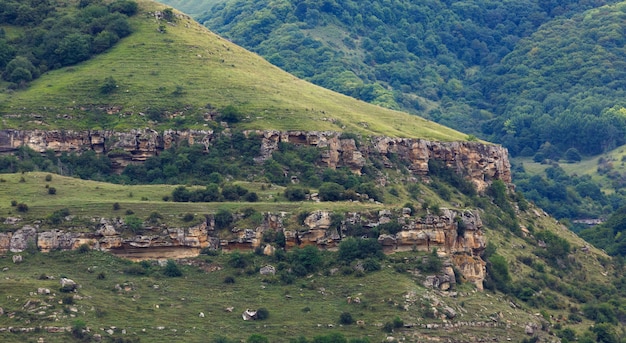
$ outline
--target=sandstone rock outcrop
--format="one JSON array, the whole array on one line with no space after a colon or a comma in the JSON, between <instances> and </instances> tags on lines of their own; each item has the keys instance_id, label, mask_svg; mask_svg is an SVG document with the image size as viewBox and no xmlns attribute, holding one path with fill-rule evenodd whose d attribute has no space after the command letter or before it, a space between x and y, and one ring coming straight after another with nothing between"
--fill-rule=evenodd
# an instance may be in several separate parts
<instances>
[{"instance_id":1,"label":"sandstone rock outcrop","mask_svg":"<svg viewBox=\"0 0 626 343\"><path fill-rule=\"evenodd\" d=\"M341 133L328 131L297 131L251 130L244 133L249 136L254 135L261 138L257 162L265 161L279 148L279 142L317 147L322 150L321 165L331 168L346 167L356 173L360 173L367 162L368 157L381 159L385 165L391 166L390 159L398 159L405 163L414 174L421 176L428 176L428 160L433 159L441 161L473 182L479 191L484 190L492 180L499 179L510 185L511 175L507 150L500 146L475 142L434 142L420 139L384 137L380 136L362 139L359 144L352 138L342 138ZM126 132L118 132L102 130L84 131L44 130L0 130L0 152L11 152L22 146L27 146L34 150L42 153L51 150L57 153L68 152L80 152L92 150L98 153L107 154L112 160L114 167L120 169L132 162L142 162L177 143L200 144L209 149L216 136L212 130L168 130L160 132L150 129L137 129Z\"/></svg>"},{"instance_id":2,"label":"sandstone rock outcrop","mask_svg":"<svg viewBox=\"0 0 626 343\"><path fill-rule=\"evenodd\" d=\"M185 130L181 131L171 130L160 132L147 128L145 129L136 129L125 132L121 132L102 130L76 131L66 130L0 130L0 152L12 152L22 146L27 146L36 151L43 153L50 150L59 153L83 152L90 150L108 155L112 160L114 167L121 168L133 162L142 162L177 143L184 142L191 144L203 144L207 149L213 137L213 130Z\"/></svg>"},{"instance_id":3,"label":"sandstone rock outcrop","mask_svg":"<svg viewBox=\"0 0 626 343\"><path fill-rule=\"evenodd\" d=\"M25 250L31 246L34 247L36 246L37 234L37 230L34 226L27 225L13 233L10 239L10 245L8 250L12 252L21 252Z\"/></svg>"},{"instance_id":4,"label":"sandstone rock outcrop","mask_svg":"<svg viewBox=\"0 0 626 343\"><path fill-rule=\"evenodd\" d=\"M442 209L439 215L429 214L422 216L406 216L402 210L395 211L385 210L361 213L346 213L341 223L331 221L332 211L314 211L305 218L298 229L284 227L283 223L288 213L266 213L263 222L256 227L239 227L236 221L232 230L217 230L210 218L193 227L152 227L137 235L125 231L124 221L117 219L100 219L92 230L82 229L77 232L70 232L26 225L12 232L0 234L0 253L24 251L31 244L44 252L55 250L72 250L86 244L89 248L112 252L123 257L135 259L177 258L196 256L202 248L232 250L252 250L261 248L270 255L275 248L263 242L263 235L267 232L282 232L285 237L285 246L289 248L313 245L323 249L336 249L343 238L351 235L351 228L360 227L359 236L367 236L380 224L397 221L402 229L395 233L382 232L377 238L386 253L405 251L416 251L429 252L436 248L439 255L450 260L457 269L461 271L465 279L476 284L480 289L485 275L485 264L479 256L486 244L482 229L482 222L477 212ZM454 272L447 266L443 274L431 283L445 286L454 282Z\"/></svg>"},{"instance_id":5,"label":"sandstone rock outcrop","mask_svg":"<svg viewBox=\"0 0 626 343\"><path fill-rule=\"evenodd\" d=\"M75 249L85 244L92 248L116 252L123 256L141 258L194 256L203 248L234 250L263 248L263 235L267 230L284 232L287 247L315 245L323 249L334 249L348 233L348 226L360 225L366 232L381 224L397 221L403 229L396 233L382 232L377 239L387 253L412 250L430 251L435 247L442 256L448 257L467 279L481 287L485 274L485 264L478 255L486 247L480 218L476 212L444 210L438 215L415 216L407 209L396 215L387 210L376 213L347 213L344 222L338 225L332 223L330 211L316 211L306 217L303 226L297 230L288 230L283 224L284 213L269 213L258 227L236 227L226 235L219 235L212 217L196 227L188 228L154 227L139 235L124 234L122 222L114 220L101 220L92 232L67 232L26 225L12 232L0 233L0 254L23 251L33 244L42 251ZM480 192L496 179L511 184L511 174L507 151L501 146L472 142L437 142L408 138L372 137L356 140L350 135L343 135L337 132L253 130L244 133L249 137L255 136L259 141L257 163L268 159L281 143L295 144L316 147L322 151L318 165L330 168L346 167L358 174L371 161L378 160L390 168L399 160L413 173L412 179L428 176L428 164L431 159L438 160L475 184ZM108 156L118 170L131 163L139 163L178 143L199 144L208 150L216 136L212 130L168 130L160 132L149 129L138 129L127 132L117 132L102 130L84 131L0 130L0 152L12 152L24 145L42 153L52 150L56 153L94 151ZM18 220L7 224L18 226Z\"/></svg>"}]
</instances>

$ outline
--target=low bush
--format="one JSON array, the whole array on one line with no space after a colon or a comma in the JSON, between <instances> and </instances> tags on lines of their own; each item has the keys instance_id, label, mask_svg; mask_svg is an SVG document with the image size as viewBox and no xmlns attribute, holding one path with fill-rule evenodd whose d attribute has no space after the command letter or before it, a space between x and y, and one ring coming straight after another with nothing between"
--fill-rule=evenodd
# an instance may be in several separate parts
<instances>
[{"instance_id":1,"label":"low bush","mask_svg":"<svg viewBox=\"0 0 626 343\"><path fill-rule=\"evenodd\" d=\"M354 323L354 319L352 317L351 313L347 312L341 312L339 320L340 324L347 325L353 324Z\"/></svg>"},{"instance_id":2,"label":"low bush","mask_svg":"<svg viewBox=\"0 0 626 343\"><path fill-rule=\"evenodd\" d=\"M180 277L184 274L182 272L174 260L168 260L164 270L163 269L163 273L165 276L172 277Z\"/></svg>"},{"instance_id":3,"label":"low bush","mask_svg":"<svg viewBox=\"0 0 626 343\"><path fill-rule=\"evenodd\" d=\"M265 308L259 308L257 311L256 316L257 320L264 320L268 318L269 318L269 311Z\"/></svg>"}]
</instances>

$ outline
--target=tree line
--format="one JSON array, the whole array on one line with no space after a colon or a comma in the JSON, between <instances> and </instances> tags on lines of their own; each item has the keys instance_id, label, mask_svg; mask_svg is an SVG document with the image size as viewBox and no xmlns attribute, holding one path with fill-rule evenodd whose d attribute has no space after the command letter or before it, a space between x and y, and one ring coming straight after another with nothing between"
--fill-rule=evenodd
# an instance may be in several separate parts
<instances>
[{"instance_id":1,"label":"tree line","mask_svg":"<svg viewBox=\"0 0 626 343\"><path fill-rule=\"evenodd\" d=\"M70 5L58 6L48 0L32 0L26 1L0 0L0 23L20 28L17 35L8 35L4 28L0 25L0 71L2 79L10 83L10 88L23 87L28 83L47 71L79 63L107 50L123 38L133 33L128 18L138 12L138 6L135 1L121 0L110 2L99 0L80 0L73 9Z\"/></svg>"},{"instance_id":2,"label":"tree line","mask_svg":"<svg viewBox=\"0 0 626 343\"><path fill-rule=\"evenodd\" d=\"M599 153L625 143L625 121L620 109L624 107L623 83L625 58L621 21L624 6L613 1L528 1L506 2L487 0L439 1L418 2L403 0L390 2L379 0L365 1L227 0L215 5L197 19L211 29L260 54L277 66L317 84L359 99L392 108L408 110L449 126L505 145L513 155L533 155L548 141L563 155L571 147L586 155Z\"/></svg>"}]
</instances>

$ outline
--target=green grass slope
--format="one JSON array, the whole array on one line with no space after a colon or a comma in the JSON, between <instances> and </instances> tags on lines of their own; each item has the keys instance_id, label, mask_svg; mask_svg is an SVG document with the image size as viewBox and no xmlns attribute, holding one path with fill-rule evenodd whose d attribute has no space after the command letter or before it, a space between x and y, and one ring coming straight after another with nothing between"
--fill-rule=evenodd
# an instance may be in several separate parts
<instances>
[{"instance_id":1,"label":"green grass slope","mask_svg":"<svg viewBox=\"0 0 626 343\"><path fill-rule=\"evenodd\" d=\"M246 268L234 267L229 263L233 254L214 253L178 261L183 277L168 277L156 262L133 263L102 252L84 251L41 253L31 250L21 253L25 261L14 265L11 252L0 257L0 292L8 300L0 304L5 314L0 317L0 328L39 328L29 333L0 332L2 342L34 341L43 336L46 342L81 341L66 333L47 333L43 327L89 327L90 335L101 334L107 340L124 339L145 342L179 342L216 341L217 336L228 337L232 341L245 340L254 333L267 337L270 342L286 342L298 336L312 337L338 333L350 338L366 338L371 342L379 342L389 335L405 341L439 340L466 341L498 337L518 342L530 337L524 333L527 322L545 327L536 333L543 340L567 327L581 337L593 322L580 313L609 300L617 306L623 303L623 291L618 289L622 270L612 266L607 256L595 248L583 249L584 241L535 208L518 212L519 224L537 236L551 231L570 246L567 256L554 250L552 241L547 248L541 248L534 237L513 230L500 209L484 201L481 212L487 241L506 262L511 278L507 283L508 292L477 292L471 283L458 284L450 293L425 288L422 284L427 274L415 267L425 253L407 252L390 255L380 261L381 270L363 273L345 273L336 253L323 252L319 270L287 283L278 276L262 276L257 272L260 267L291 262L289 258L259 256L252 253L242 253L248 262ZM297 213L319 209L339 211L375 211L385 208L381 205L348 202L324 203L263 201L279 189L258 190L262 201L257 203L181 203L163 202L162 197L171 193L172 185L123 186L69 178L57 175L46 181L46 173L33 173L3 174L0 179L0 217L23 217L22 224L38 225L45 230L57 229L68 231L88 229L94 217L123 217L128 209L138 218L146 218L153 212L159 213L168 225L191 226L194 222L183 222L181 213L196 213L196 219L225 208L235 212L250 207L262 211ZM265 321L246 322L241 319L243 309L267 308L271 316ZM69 277L82 285L76 294L59 292L59 277ZM47 220L52 213L66 207L73 218L55 226ZM444 320L431 314L434 306L440 313L448 306L458 314L455 318ZM364 324L340 325L339 318L346 311L356 320L362 320ZM385 332L382 326L398 318L408 326ZM19 213L10 200L27 203L30 209L25 213ZM15 226L1 224L0 232L15 230ZM37 294L37 288L49 288L53 294ZM359 297L362 303L347 303L347 297ZM425 201L440 201L435 196L424 193ZM46 185L57 190L55 195L48 194ZM120 210L114 210L113 203L120 203ZM235 283L225 283L226 278L233 278Z\"/></svg>"},{"instance_id":2,"label":"green grass slope","mask_svg":"<svg viewBox=\"0 0 626 343\"><path fill-rule=\"evenodd\" d=\"M435 140L463 140L466 136L456 131L408 114L381 108L332 92L299 79L273 66L261 58L213 34L187 16L179 16L173 24L157 20L152 13L166 7L151 1L139 1L141 11L131 20L135 32L106 53L78 65L49 72L31 84L27 89L0 95L3 128L78 129L101 128L118 130L159 125L150 121L144 113L158 112L176 113L177 120L160 124L164 127L201 127L207 124L203 116L210 108L219 110L231 105L247 117L239 126L246 129L313 130L351 131L369 135L382 135L425 138ZM114 78L117 87L113 92L103 95L100 89L108 77ZM120 109L114 114L106 114L109 108Z\"/></svg>"},{"instance_id":3,"label":"green grass slope","mask_svg":"<svg viewBox=\"0 0 626 343\"><path fill-rule=\"evenodd\" d=\"M124 215L125 211L130 210L139 217L143 218L157 211L170 223L189 225L182 222L179 218L185 213L213 213L220 209L238 210L244 207L253 208L258 211L272 212L278 209L294 213L324 209L328 209L328 203L304 202L288 202L281 196L284 191L284 187L274 185L266 188L265 184L241 182L237 183L259 194L259 201L254 203L244 202L227 202L197 203L162 201L165 196L171 197L173 190L179 185L123 185L79 179L41 172L19 174L0 174L0 217L19 216L29 223L44 220L55 211L68 208L72 214L81 217L100 217L111 218ZM332 203L332 209L339 211L365 211L382 209L386 205L371 203L349 202ZM26 213L20 213L11 205L12 201L27 204L29 209ZM47 192L51 186L57 191L53 196ZM120 210L113 210L114 203L120 204ZM52 176L51 181L46 181L46 176ZM278 204L273 198L282 199Z\"/></svg>"},{"instance_id":4,"label":"green grass slope","mask_svg":"<svg viewBox=\"0 0 626 343\"><path fill-rule=\"evenodd\" d=\"M190 15L195 16L200 14L206 11L216 4L221 2L221 0L205 0L201 1L193 0L162 0L157 2L159 2L170 6Z\"/></svg>"}]
</instances>

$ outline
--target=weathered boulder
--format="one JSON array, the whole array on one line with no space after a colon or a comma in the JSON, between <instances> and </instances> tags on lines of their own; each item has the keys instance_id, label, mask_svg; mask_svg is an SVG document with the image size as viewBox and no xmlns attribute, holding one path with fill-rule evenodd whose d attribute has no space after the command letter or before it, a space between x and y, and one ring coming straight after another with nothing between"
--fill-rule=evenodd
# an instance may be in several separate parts
<instances>
[{"instance_id":1,"label":"weathered boulder","mask_svg":"<svg viewBox=\"0 0 626 343\"><path fill-rule=\"evenodd\" d=\"M483 290L483 281L486 276L486 263L478 256L474 256L467 254L456 254L450 257L454 264L460 271L463 277L466 281L474 283L479 290Z\"/></svg>"},{"instance_id":2,"label":"weathered boulder","mask_svg":"<svg viewBox=\"0 0 626 343\"><path fill-rule=\"evenodd\" d=\"M276 269L274 266L270 265L265 265L267 266L261 267L259 273L262 275L275 275L276 271Z\"/></svg>"},{"instance_id":3,"label":"weathered boulder","mask_svg":"<svg viewBox=\"0 0 626 343\"><path fill-rule=\"evenodd\" d=\"M452 308L448 306L446 306L443 308L443 312L446 317L450 319L453 319L457 315L456 311Z\"/></svg>"},{"instance_id":4,"label":"weathered boulder","mask_svg":"<svg viewBox=\"0 0 626 343\"><path fill-rule=\"evenodd\" d=\"M257 317L257 311L248 309L246 309L242 314L242 316L243 320L247 321L251 320L255 320Z\"/></svg>"},{"instance_id":5,"label":"weathered boulder","mask_svg":"<svg viewBox=\"0 0 626 343\"><path fill-rule=\"evenodd\" d=\"M74 281L72 279L66 278L61 278L60 281L61 289L59 289L63 292L71 292L77 289L78 288L78 284Z\"/></svg>"},{"instance_id":6,"label":"weathered boulder","mask_svg":"<svg viewBox=\"0 0 626 343\"><path fill-rule=\"evenodd\" d=\"M324 229L324 230L329 228L331 224L331 212L327 211L314 211L305 218L304 223L308 228L313 229Z\"/></svg>"},{"instance_id":7,"label":"weathered boulder","mask_svg":"<svg viewBox=\"0 0 626 343\"><path fill-rule=\"evenodd\" d=\"M273 256L275 253L276 249L274 246L270 245L266 245L263 249L263 254L266 256Z\"/></svg>"},{"instance_id":8,"label":"weathered boulder","mask_svg":"<svg viewBox=\"0 0 626 343\"><path fill-rule=\"evenodd\" d=\"M10 243L10 252L21 252L30 247L28 246L35 248L37 245L37 228L27 225L22 228L18 230L12 235Z\"/></svg>"}]
</instances>

